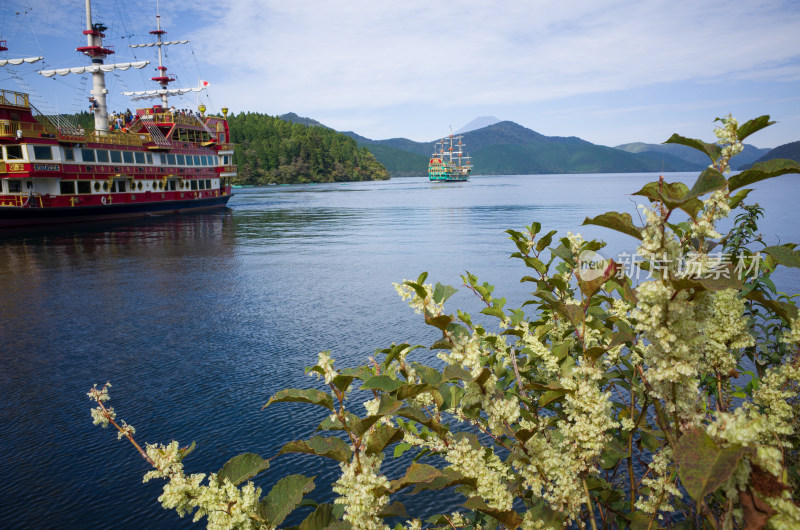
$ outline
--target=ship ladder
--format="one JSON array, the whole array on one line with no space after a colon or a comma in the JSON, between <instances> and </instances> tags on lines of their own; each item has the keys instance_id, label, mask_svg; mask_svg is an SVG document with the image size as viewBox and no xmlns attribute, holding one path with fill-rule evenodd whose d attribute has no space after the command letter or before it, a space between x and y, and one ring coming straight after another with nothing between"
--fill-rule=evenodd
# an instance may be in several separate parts
<instances>
[{"instance_id":1,"label":"ship ladder","mask_svg":"<svg viewBox=\"0 0 800 530\"><path fill-rule=\"evenodd\" d=\"M30 105L32 110L36 110L41 116L47 120L63 135L71 135L76 136L80 134L80 129L76 122L66 116L58 114L52 106L37 92L29 85L25 79L12 69L6 71L29 96L29 101L35 101L37 106ZM44 109L48 114L43 113L38 109Z\"/></svg>"},{"instance_id":2,"label":"ship ladder","mask_svg":"<svg viewBox=\"0 0 800 530\"><path fill-rule=\"evenodd\" d=\"M140 120L147 130L154 142L161 147L172 147L171 141L167 140L159 128L151 120L153 116L138 111Z\"/></svg>"}]
</instances>

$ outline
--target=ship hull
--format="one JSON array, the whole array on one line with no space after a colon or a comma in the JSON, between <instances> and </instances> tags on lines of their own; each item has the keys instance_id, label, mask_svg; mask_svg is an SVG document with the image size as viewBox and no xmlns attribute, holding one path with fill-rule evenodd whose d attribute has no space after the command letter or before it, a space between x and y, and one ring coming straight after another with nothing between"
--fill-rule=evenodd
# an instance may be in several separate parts
<instances>
[{"instance_id":1,"label":"ship hull","mask_svg":"<svg viewBox=\"0 0 800 530\"><path fill-rule=\"evenodd\" d=\"M65 207L6 207L0 208L0 228L9 228L52 225L105 221L176 213L195 212L216 209L225 207L231 195L227 194L216 197L188 200L150 202L131 204L113 204L93 206Z\"/></svg>"},{"instance_id":2,"label":"ship hull","mask_svg":"<svg viewBox=\"0 0 800 530\"><path fill-rule=\"evenodd\" d=\"M446 176L439 176L435 177L433 176L429 176L429 180L432 182L464 182L469 180L469 175L448 175Z\"/></svg>"}]
</instances>

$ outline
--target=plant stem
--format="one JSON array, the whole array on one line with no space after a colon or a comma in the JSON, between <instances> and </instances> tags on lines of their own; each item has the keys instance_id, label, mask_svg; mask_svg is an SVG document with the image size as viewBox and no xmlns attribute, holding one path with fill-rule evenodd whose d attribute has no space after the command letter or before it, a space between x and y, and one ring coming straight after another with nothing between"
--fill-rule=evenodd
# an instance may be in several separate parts
<instances>
[{"instance_id":1,"label":"plant stem","mask_svg":"<svg viewBox=\"0 0 800 530\"><path fill-rule=\"evenodd\" d=\"M585 477L582 477L582 482L584 490L587 500L587 505L589 512L590 519L591 525L593 530L597 530L594 513L592 505L592 501L587 482Z\"/></svg>"}]
</instances>

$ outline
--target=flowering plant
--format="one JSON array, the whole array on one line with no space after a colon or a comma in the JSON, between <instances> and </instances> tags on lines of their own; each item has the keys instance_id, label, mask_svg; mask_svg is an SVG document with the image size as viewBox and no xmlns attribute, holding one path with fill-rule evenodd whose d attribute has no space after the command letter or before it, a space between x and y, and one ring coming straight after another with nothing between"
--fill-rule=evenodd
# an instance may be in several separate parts
<instances>
[{"instance_id":1,"label":"flowering plant","mask_svg":"<svg viewBox=\"0 0 800 530\"><path fill-rule=\"evenodd\" d=\"M583 263L605 245L570 234L557 240L555 230L542 235L539 223L508 233L530 274L521 279L536 289L521 309L508 310L490 285L467 273L462 281L485 305L481 313L497 321L489 328L461 310L451 315L443 307L455 288L425 283L427 275L395 285L397 291L426 322L442 332L431 348L442 362L437 368L418 361L420 347L400 343L379 351L369 365L338 370L327 351L309 371L321 378L331 391L287 389L275 394L265 406L294 401L322 407L331 412L319 429L341 435L320 435L286 444L279 453L309 453L339 461L342 473L332 488L338 496L332 505L320 504L298 527L302 529L344 528L389 529L386 518L405 519L394 528L548 528L574 525L609 528L710 528L799 528L797 456L798 381L800 377L800 318L792 298L778 293L769 277L776 266L800 267L800 253L793 244L768 246L757 236L758 205L742 206L752 183L800 170L799 163L774 159L730 177L729 159L740 151L743 139L771 123L766 115L740 125L728 115L717 130L718 146L674 135L667 142L695 147L709 156L711 163L692 187L659 179L635 193L650 200L642 209L643 226L636 226L629 214L610 212L585 221L636 237L648 280L637 284L611 259L588 272ZM265 497L250 479L268 468L267 460L250 453L233 458L217 474L185 476L181 460L190 450L171 445L139 447L132 427L116 421L106 386L89 394L99 405L92 413L96 423L114 425L154 468L144 477L167 480L160 500L165 507L207 518L209 528L277 528L313 488L313 479L299 475L284 477ZM422 520L408 516L404 506L391 498L402 490L441 490L456 487L466 498L463 510ZM750 276L720 273L712 254L715 248L737 255L745 265L766 256ZM415 454L404 475L390 479L380 469L390 447L395 458L409 451ZM357 388L369 394L363 417L356 414L347 399ZM739 206L745 208L727 235L717 232L717 222ZM690 275L676 266L690 254L694 265Z\"/></svg>"}]
</instances>

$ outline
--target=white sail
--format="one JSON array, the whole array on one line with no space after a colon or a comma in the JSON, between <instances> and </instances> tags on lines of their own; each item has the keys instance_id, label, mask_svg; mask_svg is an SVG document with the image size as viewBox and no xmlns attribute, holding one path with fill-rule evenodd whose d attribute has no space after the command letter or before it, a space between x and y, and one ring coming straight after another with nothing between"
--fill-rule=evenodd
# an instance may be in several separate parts
<instances>
[{"instance_id":1,"label":"white sail","mask_svg":"<svg viewBox=\"0 0 800 530\"><path fill-rule=\"evenodd\" d=\"M192 92L199 92L205 89L205 85L200 87L186 88L163 89L139 91L135 91L123 92L123 95L129 96L134 100L153 99L160 98L165 95L169 96L178 95L183 95Z\"/></svg>"},{"instance_id":2,"label":"white sail","mask_svg":"<svg viewBox=\"0 0 800 530\"><path fill-rule=\"evenodd\" d=\"M140 61L136 62L107 64L94 64L87 66L64 68L49 70L43 70L38 72L45 77L53 77L56 75L64 76L70 74L95 73L100 71L105 72L110 72L116 70L127 70L131 68L143 69L150 61Z\"/></svg>"},{"instance_id":3,"label":"white sail","mask_svg":"<svg viewBox=\"0 0 800 530\"><path fill-rule=\"evenodd\" d=\"M181 44L185 44L189 42L189 40L182 40L178 41L167 41L147 43L130 45L128 46L132 48L149 47L167 45Z\"/></svg>"},{"instance_id":4,"label":"white sail","mask_svg":"<svg viewBox=\"0 0 800 530\"><path fill-rule=\"evenodd\" d=\"M40 56L41 57L35 57L14 59L10 59L0 60L0 68L9 64L14 65L20 65L24 63L34 63L44 58Z\"/></svg>"}]
</instances>

